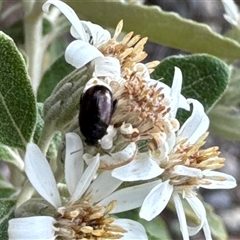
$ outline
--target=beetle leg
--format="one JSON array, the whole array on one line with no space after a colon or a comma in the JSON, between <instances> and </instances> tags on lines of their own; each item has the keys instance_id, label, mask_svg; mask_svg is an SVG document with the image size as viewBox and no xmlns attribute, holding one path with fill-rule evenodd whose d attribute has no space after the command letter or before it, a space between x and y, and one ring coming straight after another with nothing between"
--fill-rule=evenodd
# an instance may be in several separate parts
<instances>
[{"instance_id":1,"label":"beetle leg","mask_svg":"<svg viewBox=\"0 0 240 240\"><path fill-rule=\"evenodd\" d=\"M115 112L117 106L118 100L117 99L113 101L112 114Z\"/></svg>"}]
</instances>

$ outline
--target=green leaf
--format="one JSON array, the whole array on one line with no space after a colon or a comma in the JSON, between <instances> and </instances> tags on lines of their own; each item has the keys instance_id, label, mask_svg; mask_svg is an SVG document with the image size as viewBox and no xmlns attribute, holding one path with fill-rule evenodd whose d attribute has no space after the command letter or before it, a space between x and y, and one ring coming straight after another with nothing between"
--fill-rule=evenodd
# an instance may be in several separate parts
<instances>
[{"instance_id":1,"label":"green leaf","mask_svg":"<svg viewBox=\"0 0 240 240\"><path fill-rule=\"evenodd\" d=\"M219 59L215 57L204 54L198 55L192 55L184 57L181 56L177 57L170 57L166 59L159 65L157 67L151 76L154 79L159 79L163 78L163 82L170 86L172 85L173 76L174 72L174 66L178 67L181 69L183 76L182 94L187 98L193 98L199 100L203 104L205 111L208 111L213 105L220 97L223 93L227 86L229 79L229 68L224 62Z\"/></svg>"},{"instance_id":2,"label":"green leaf","mask_svg":"<svg viewBox=\"0 0 240 240\"><path fill-rule=\"evenodd\" d=\"M24 44L24 22L21 18L19 21L14 22L14 23L3 30L5 34L11 37L17 45ZM52 25L51 24L48 20L44 18L43 21L43 35L45 35L49 33L52 29Z\"/></svg>"},{"instance_id":3,"label":"green leaf","mask_svg":"<svg viewBox=\"0 0 240 240\"><path fill-rule=\"evenodd\" d=\"M42 27L43 27L42 30L43 35L45 35L51 32L52 28L53 28L52 24L47 20L49 19L44 18L42 24L43 24Z\"/></svg>"},{"instance_id":4,"label":"green leaf","mask_svg":"<svg viewBox=\"0 0 240 240\"><path fill-rule=\"evenodd\" d=\"M4 199L0 199L0 239L3 240L8 240L8 231L7 233L8 227L8 221L12 218L14 217L15 201Z\"/></svg>"},{"instance_id":5,"label":"green leaf","mask_svg":"<svg viewBox=\"0 0 240 240\"><path fill-rule=\"evenodd\" d=\"M42 131L44 123L43 116L43 103L37 103L38 114L37 117L37 122L33 139L35 143L38 143L38 140ZM61 133L57 131L52 139L47 152L47 157L51 158L55 158L57 157L57 153L59 145L61 142Z\"/></svg>"},{"instance_id":6,"label":"green leaf","mask_svg":"<svg viewBox=\"0 0 240 240\"><path fill-rule=\"evenodd\" d=\"M148 37L152 41L167 46L194 53L207 53L222 58L226 58L230 60L235 60L240 58L240 44L233 40L224 37L212 31L210 27L206 25L182 18L176 13L162 11L160 7L156 6L146 6L134 4L127 4L123 2L106 0L102 1L88 0L90 1L75 1L67 0L66 2L84 19L97 23L105 27L115 28L118 22L122 19L124 20L124 30L127 32L133 31L137 34Z\"/></svg>"},{"instance_id":7,"label":"green leaf","mask_svg":"<svg viewBox=\"0 0 240 240\"><path fill-rule=\"evenodd\" d=\"M4 29L5 34L6 34L12 38L17 45L24 44L24 33L23 20L20 20L13 23L13 24Z\"/></svg>"},{"instance_id":8,"label":"green leaf","mask_svg":"<svg viewBox=\"0 0 240 240\"><path fill-rule=\"evenodd\" d=\"M229 107L235 107L239 108L240 104L239 91L240 93L240 70L239 68L234 66L230 66L231 71L230 80L227 88L223 95L217 104L218 105L220 104Z\"/></svg>"},{"instance_id":9,"label":"green leaf","mask_svg":"<svg viewBox=\"0 0 240 240\"><path fill-rule=\"evenodd\" d=\"M240 42L240 32L238 28L234 27L232 28L225 33L224 36L236 41L236 42Z\"/></svg>"},{"instance_id":10,"label":"green leaf","mask_svg":"<svg viewBox=\"0 0 240 240\"><path fill-rule=\"evenodd\" d=\"M22 55L20 54L12 40L2 32L0 32L0 105L0 142L6 145L24 149L26 145L30 140L35 126L36 118L36 107L35 98L31 86Z\"/></svg>"},{"instance_id":11,"label":"green leaf","mask_svg":"<svg viewBox=\"0 0 240 240\"><path fill-rule=\"evenodd\" d=\"M212 206L206 203L204 203L205 209L206 209L208 224L209 222L211 232L214 237L218 240L225 240L229 239L228 236L228 234L222 220L221 219L214 211Z\"/></svg>"},{"instance_id":12,"label":"green leaf","mask_svg":"<svg viewBox=\"0 0 240 240\"><path fill-rule=\"evenodd\" d=\"M210 130L221 136L226 139L234 141L240 141L240 116L239 118L240 102L239 94L240 88L240 69L236 67L231 67L231 75L229 84L223 96L211 110L208 114L210 121Z\"/></svg>"},{"instance_id":13,"label":"green leaf","mask_svg":"<svg viewBox=\"0 0 240 240\"><path fill-rule=\"evenodd\" d=\"M124 212L116 214L117 217L121 218L125 218L134 220L141 223L144 227L148 235L148 239L151 240L166 240L166 239L170 240L171 238L166 224L162 218L158 217L150 221L147 221L139 217L139 209L135 209L133 210Z\"/></svg>"},{"instance_id":14,"label":"green leaf","mask_svg":"<svg viewBox=\"0 0 240 240\"><path fill-rule=\"evenodd\" d=\"M15 189L11 188L0 188L0 199L6 198L10 199L16 197L16 193Z\"/></svg>"},{"instance_id":15,"label":"green leaf","mask_svg":"<svg viewBox=\"0 0 240 240\"><path fill-rule=\"evenodd\" d=\"M74 67L67 63L66 62L63 54L62 56L57 59L50 67L45 73L42 80L38 90L38 100L39 102L43 102L45 101L47 97L49 97L51 93L57 84L59 82L67 75L75 69Z\"/></svg>"},{"instance_id":16,"label":"green leaf","mask_svg":"<svg viewBox=\"0 0 240 240\"><path fill-rule=\"evenodd\" d=\"M146 230L148 235L148 239L151 240L168 240L172 239L170 235L168 230L167 225L163 219L159 217L156 217L156 218L150 221L145 221L144 219L140 219L139 217L138 222L139 222L144 226Z\"/></svg>"},{"instance_id":17,"label":"green leaf","mask_svg":"<svg viewBox=\"0 0 240 240\"><path fill-rule=\"evenodd\" d=\"M17 150L12 148L5 145L0 144L0 158L2 161L7 162L13 164L19 169L22 171L24 167L23 161L19 154Z\"/></svg>"},{"instance_id":18,"label":"green leaf","mask_svg":"<svg viewBox=\"0 0 240 240\"><path fill-rule=\"evenodd\" d=\"M228 139L232 141L240 141L240 120L239 113L235 114L231 113L231 109L229 106L217 105L212 109L208 115L210 119L210 130L226 139Z\"/></svg>"}]
</instances>

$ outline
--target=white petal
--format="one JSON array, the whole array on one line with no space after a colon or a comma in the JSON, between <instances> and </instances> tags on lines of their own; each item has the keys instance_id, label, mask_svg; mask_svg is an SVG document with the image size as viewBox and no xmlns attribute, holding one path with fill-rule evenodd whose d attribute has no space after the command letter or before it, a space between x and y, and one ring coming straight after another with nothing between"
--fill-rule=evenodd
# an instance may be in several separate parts
<instances>
[{"instance_id":1,"label":"white petal","mask_svg":"<svg viewBox=\"0 0 240 240\"><path fill-rule=\"evenodd\" d=\"M177 112L178 107L179 108L182 108L186 110L188 110L190 109L186 99L182 94L181 96L182 80L182 74L181 70L177 67L174 67L174 76L173 80L170 94L172 99L172 102L170 103L171 113L171 117L175 117Z\"/></svg>"},{"instance_id":2,"label":"white petal","mask_svg":"<svg viewBox=\"0 0 240 240\"><path fill-rule=\"evenodd\" d=\"M230 18L236 21L237 22L239 18L239 13L238 8L236 4L233 0L221 0L223 5L226 12L229 17Z\"/></svg>"},{"instance_id":3,"label":"white petal","mask_svg":"<svg viewBox=\"0 0 240 240\"><path fill-rule=\"evenodd\" d=\"M113 139L116 135L117 133L117 129L113 127L115 126L110 125L109 126L107 129L107 134L105 135L104 136L101 140L100 143L102 148L108 150L106 149L111 149L113 145Z\"/></svg>"},{"instance_id":4,"label":"white petal","mask_svg":"<svg viewBox=\"0 0 240 240\"><path fill-rule=\"evenodd\" d=\"M57 208L61 206L61 201L54 176L52 171L48 162L37 145L33 143L29 143L27 146L27 149L25 157L25 171L27 175L29 180L38 193L47 201L51 204L56 208Z\"/></svg>"},{"instance_id":5,"label":"white petal","mask_svg":"<svg viewBox=\"0 0 240 240\"><path fill-rule=\"evenodd\" d=\"M205 237L205 239L210 240L212 240L210 227L209 226L207 219L206 218L204 225L203 224L203 229Z\"/></svg>"},{"instance_id":6,"label":"white petal","mask_svg":"<svg viewBox=\"0 0 240 240\"><path fill-rule=\"evenodd\" d=\"M239 25L238 23L239 22L235 20L229 16L225 14L223 15L225 19L225 20L231 24L232 25L239 28L238 24Z\"/></svg>"},{"instance_id":7,"label":"white petal","mask_svg":"<svg viewBox=\"0 0 240 240\"><path fill-rule=\"evenodd\" d=\"M113 177L112 178L111 171L103 171L97 178L90 186L86 193L87 196L90 192L91 193L90 200L94 203L95 203L103 199L109 195L113 192L121 185L122 181L119 180Z\"/></svg>"},{"instance_id":8,"label":"white petal","mask_svg":"<svg viewBox=\"0 0 240 240\"><path fill-rule=\"evenodd\" d=\"M188 102L193 104L193 108L191 116L188 118L179 131L178 134L182 139L188 139L188 143L194 144L198 139L201 136L206 132L209 126L209 119L207 115L205 113L202 105L199 101L192 99L188 99Z\"/></svg>"},{"instance_id":9,"label":"white petal","mask_svg":"<svg viewBox=\"0 0 240 240\"><path fill-rule=\"evenodd\" d=\"M80 199L89 186L91 182L93 179L94 178L99 166L99 154L97 154L92 160L92 161L89 165L84 172L75 189L69 201L71 203L73 203Z\"/></svg>"},{"instance_id":10,"label":"white petal","mask_svg":"<svg viewBox=\"0 0 240 240\"><path fill-rule=\"evenodd\" d=\"M150 158L149 153L139 153L136 158L128 164L121 167L115 168L112 172L112 176L119 179L123 181L131 181L146 180L154 178L160 175L164 172L164 169L160 168L158 164Z\"/></svg>"},{"instance_id":11,"label":"white petal","mask_svg":"<svg viewBox=\"0 0 240 240\"><path fill-rule=\"evenodd\" d=\"M181 165L177 165L173 167L173 170L174 174L180 175L183 176L187 176L191 177L202 178L202 171L199 169L188 167Z\"/></svg>"},{"instance_id":12,"label":"white petal","mask_svg":"<svg viewBox=\"0 0 240 240\"><path fill-rule=\"evenodd\" d=\"M236 179L232 176L231 175L220 172L207 170L204 170L203 173L204 177L203 178L209 183L200 185L202 188L211 189L229 189L233 188L237 186Z\"/></svg>"},{"instance_id":13,"label":"white petal","mask_svg":"<svg viewBox=\"0 0 240 240\"><path fill-rule=\"evenodd\" d=\"M163 141L163 145L158 149L157 149L156 153L155 151L150 151L150 155L153 160L154 158L154 162L155 160L159 165L167 158L169 154L172 149L169 149L168 139ZM175 146L175 142L174 140L174 144ZM171 145L173 144L171 143L170 143Z\"/></svg>"},{"instance_id":14,"label":"white petal","mask_svg":"<svg viewBox=\"0 0 240 240\"><path fill-rule=\"evenodd\" d=\"M99 85L103 86L107 88L111 91L112 91L112 88L109 86L110 85L101 80L95 77L94 77L89 80L88 81L85 85L83 92L84 93L90 88L94 86Z\"/></svg>"},{"instance_id":15,"label":"white petal","mask_svg":"<svg viewBox=\"0 0 240 240\"><path fill-rule=\"evenodd\" d=\"M86 32L89 34L91 43L93 45L96 47L100 47L100 46L108 41L111 37L110 32L104 29L100 26L96 24L94 24L88 21L81 21L82 24Z\"/></svg>"},{"instance_id":16,"label":"white petal","mask_svg":"<svg viewBox=\"0 0 240 240\"><path fill-rule=\"evenodd\" d=\"M96 58L101 57L103 56L101 52L96 48L88 43L81 40L76 40L72 42L71 42L66 49L65 54L65 58L66 62L67 62L76 68L80 68L84 66L91 61Z\"/></svg>"},{"instance_id":17,"label":"white petal","mask_svg":"<svg viewBox=\"0 0 240 240\"><path fill-rule=\"evenodd\" d=\"M100 144L103 149L108 150L112 148L113 146L113 137L109 135L106 135L101 139Z\"/></svg>"},{"instance_id":18,"label":"white petal","mask_svg":"<svg viewBox=\"0 0 240 240\"><path fill-rule=\"evenodd\" d=\"M100 169L106 169L110 170L120 165L124 165L125 164L129 161L132 160L137 150L137 148L136 144L132 142L124 149L122 151L111 154L111 156L107 155L107 154L100 156ZM92 156L88 154L84 154L83 157L86 163L89 164L89 161L92 161Z\"/></svg>"},{"instance_id":19,"label":"white petal","mask_svg":"<svg viewBox=\"0 0 240 240\"><path fill-rule=\"evenodd\" d=\"M184 240L189 240L189 237L187 225L186 218L183 206L180 198L178 194L176 193L173 194L173 199L175 206L177 215L179 220L180 228Z\"/></svg>"},{"instance_id":20,"label":"white petal","mask_svg":"<svg viewBox=\"0 0 240 240\"><path fill-rule=\"evenodd\" d=\"M150 79L150 75L148 69L146 65L142 63L138 63L134 65L133 70L134 71L136 75L134 75L140 78L140 79L144 79L145 81L149 81Z\"/></svg>"},{"instance_id":21,"label":"white petal","mask_svg":"<svg viewBox=\"0 0 240 240\"><path fill-rule=\"evenodd\" d=\"M186 110L187 111L191 110L190 109L190 107L188 103L186 98L181 94L179 100L179 102L178 107Z\"/></svg>"},{"instance_id":22,"label":"white petal","mask_svg":"<svg viewBox=\"0 0 240 240\"><path fill-rule=\"evenodd\" d=\"M97 48L99 47L108 41L111 37L110 32L104 29L100 26L96 24L90 23L92 22L81 21L81 23L87 36L87 40L84 41L86 41ZM70 32L73 37L77 39L82 39L81 37L73 26L72 26L70 30Z\"/></svg>"},{"instance_id":23,"label":"white petal","mask_svg":"<svg viewBox=\"0 0 240 240\"><path fill-rule=\"evenodd\" d=\"M95 66L95 71L94 75L97 77L110 77L112 78L119 79L121 75L121 68L119 60L117 58L109 57L99 57L94 60Z\"/></svg>"},{"instance_id":24,"label":"white petal","mask_svg":"<svg viewBox=\"0 0 240 240\"><path fill-rule=\"evenodd\" d=\"M156 181L144 184L126 188L124 188L115 192L104 199L100 202L97 204L101 206L105 206L107 205L112 201L117 200L117 204L113 210L112 209L111 213L117 213L126 211L140 207L142 204L144 199L151 190L153 188L158 184L160 183L160 179Z\"/></svg>"},{"instance_id":25,"label":"white petal","mask_svg":"<svg viewBox=\"0 0 240 240\"><path fill-rule=\"evenodd\" d=\"M61 1L51 0L49 0L45 3L44 3L42 7L43 11L47 12L48 14L51 4L56 6L66 17L71 23L75 29L78 34L79 38L83 40L84 41L89 41L89 35L86 34L81 22L76 14L73 9L68 6L68 5Z\"/></svg>"},{"instance_id":26,"label":"white petal","mask_svg":"<svg viewBox=\"0 0 240 240\"><path fill-rule=\"evenodd\" d=\"M181 70L177 67L174 67L174 76L171 91L170 95L171 95L172 100L170 104L171 114L172 114L171 117L175 117L176 115L179 104L180 95L181 91L182 83L182 74Z\"/></svg>"},{"instance_id":27,"label":"white petal","mask_svg":"<svg viewBox=\"0 0 240 240\"><path fill-rule=\"evenodd\" d=\"M198 233L202 228L206 220L206 212L203 203L196 197L192 197L188 198L188 196L186 199L189 204L193 210L195 214L196 214L200 221L200 224L198 226L194 227L188 227L189 236L192 236Z\"/></svg>"},{"instance_id":28,"label":"white petal","mask_svg":"<svg viewBox=\"0 0 240 240\"><path fill-rule=\"evenodd\" d=\"M154 187L145 199L143 203L139 214L141 218L142 218L148 221L152 220L154 218L161 213L168 203L172 195L173 191L173 186L169 184L169 180L168 180Z\"/></svg>"},{"instance_id":29,"label":"white petal","mask_svg":"<svg viewBox=\"0 0 240 240\"><path fill-rule=\"evenodd\" d=\"M163 147L166 149L166 154L170 154L168 153L173 149L176 144L177 139L176 134L175 132L170 132L167 137L166 142L163 144L167 146Z\"/></svg>"},{"instance_id":30,"label":"white petal","mask_svg":"<svg viewBox=\"0 0 240 240\"><path fill-rule=\"evenodd\" d=\"M83 145L81 140L79 136L75 133L67 133L66 136L66 144L65 165L65 178L68 190L71 196L75 189L83 173L84 163L84 161L82 157L83 153Z\"/></svg>"},{"instance_id":31,"label":"white petal","mask_svg":"<svg viewBox=\"0 0 240 240\"><path fill-rule=\"evenodd\" d=\"M9 240L41 240L39 239L53 240L55 239L54 234L55 236L55 232L53 228L53 224L57 221L53 218L48 216L36 216L38 217L33 217L19 218L11 219L9 222L8 230Z\"/></svg>"},{"instance_id":32,"label":"white petal","mask_svg":"<svg viewBox=\"0 0 240 240\"><path fill-rule=\"evenodd\" d=\"M139 223L130 219L114 219L116 220L112 223L115 225L121 226L123 229L127 231L123 236L121 239L125 240L136 239L140 240L144 239L147 240L148 238L145 230L143 226Z\"/></svg>"}]
</instances>

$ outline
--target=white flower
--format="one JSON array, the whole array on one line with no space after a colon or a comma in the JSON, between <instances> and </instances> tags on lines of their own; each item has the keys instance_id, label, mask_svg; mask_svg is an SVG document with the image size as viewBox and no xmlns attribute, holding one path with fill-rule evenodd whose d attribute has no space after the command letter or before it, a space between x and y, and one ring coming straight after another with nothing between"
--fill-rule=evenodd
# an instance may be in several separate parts
<instances>
[{"instance_id":1,"label":"white flower","mask_svg":"<svg viewBox=\"0 0 240 240\"><path fill-rule=\"evenodd\" d=\"M80 137L73 133L67 133L66 139L65 179L68 191L70 196L67 203L63 204L59 193L55 179L48 162L36 144L28 143L25 159L25 170L29 180L38 193L58 211L58 217L43 216L39 216L11 219L9 222L9 227L8 231L10 240L31 239L55 239L56 235L60 239L65 239L73 234L82 234L86 231L93 234L100 234L95 232L91 226L91 221L86 219L95 218L95 225L99 218L102 225L106 219L106 224L110 226L113 232L110 230L106 233L116 237L114 234L120 234L121 239L132 239L137 237L139 239L147 239L144 228L137 222L126 219L115 219L106 217L109 212L114 213L129 210L141 206L143 200L152 187L159 183L159 182L145 184L143 188L137 186L115 191L122 182L112 177L109 171L102 172L94 181L99 165L99 155L96 156L84 172L84 162L82 158L83 150L83 146ZM134 195L139 196L139 200L133 203L131 200ZM85 215L85 220L81 219L82 213L81 209L84 209ZM105 239L103 230L99 229L101 236ZM76 224L79 224L76 231Z\"/></svg>"},{"instance_id":2,"label":"white flower","mask_svg":"<svg viewBox=\"0 0 240 240\"><path fill-rule=\"evenodd\" d=\"M175 71L173 81L172 88L171 88L164 84L151 79L149 75L146 79L150 82L150 86L154 85L158 88L163 88L163 93L166 99L169 98L167 107L171 110L167 113L161 121L166 123L169 128L166 132L155 133L156 137L163 136L167 139L172 139L172 135L175 135L175 133L178 129L179 126L177 120L175 119L177 110L179 108L183 108L189 111L189 105L186 100L181 94L182 78L182 74L179 68L175 67ZM130 163L120 167L116 168L112 171L112 176L119 179L123 181L131 181L146 180L154 178L162 174L164 170L160 167L159 163L152 157L151 151L143 153L138 153L134 159ZM126 132L131 130L125 129ZM164 139L161 141L163 142L166 140Z\"/></svg>"},{"instance_id":3,"label":"white flower","mask_svg":"<svg viewBox=\"0 0 240 240\"><path fill-rule=\"evenodd\" d=\"M224 159L218 157L219 152L217 148L212 148L204 150L198 150L205 143L204 140L207 136L206 131L208 127L209 123L208 117L204 112L202 105L196 100L188 99L189 103L193 103L193 110L192 114L174 137L167 139L164 145L156 152L154 156L156 160L165 171L162 173L161 177L164 181L152 189L144 201L140 211L140 217L149 221L161 213L171 199L174 203L179 221L183 239L189 239L189 236L195 235L201 228L203 228L206 239L212 239L211 234L206 217L206 212L204 207L200 200L197 198L195 190L200 187L209 189L232 188L236 186L236 181L232 176L220 172L212 171L213 170L222 167ZM189 227L187 224L181 197L187 201L201 222L197 227Z\"/></svg>"},{"instance_id":4,"label":"white flower","mask_svg":"<svg viewBox=\"0 0 240 240\"><path fill-rule=\"evenodd\" d=\"M96 24L92 24L91 22L81 21L73 10L66 4L58 0L48 0L43 6L43 11L49 14L49 9L51 5L55 5L66 17L70 22L72 24L71 31L72 36L77 39L69 44L65 52L65 57L66 61L75 67L80 68L91 62L91 65L94 66L95 70L99 74L95 74L94 77L103 76L113 76L116 78L120 73L121 68L121 76L123 77L131 75L134 65L145 59L147 55L143 50L147 39L146 37L141 39L140 35L133 36L133 32L126 34L120 42L118 39L123 27L123 21L121 20L118 24L115 32L112 38L109 32ZM160 61L154 61L146 64L150 73L153 71L154 67L158 65Z\"/></svg>"},{"instance_id":5,"label":"white flower","mask_svg":"<svg viewBox=\"0 0 240 240\"><path fill-rule=\"evenodd\" d=\"M50 0L43 4L43 11L48 13L51 5L55 5L68 19L72 25L71 30L71 34L78 40L72 41L67 48L65 53L65 57L66 61L75 67L80 68L88 63L93 60L99 57L103 57L103 54L97 48L110 39L110 33L98 25L90 23L92 22L81 21L73 10L68 5L61 1L57 0Z\"/></svg>"},{"instance_id":6,"label":"white flower","mask_svg":"<svg viewBox=\"0 0 240 240\"><path fill-rule=\"evenodd\" d=\"M224 18L231 24L236 27L239 28L239 11L238 7L234 1L235 0L221 0L222 3L224 7L226 14L224 14Z\"/></svg>"}]
</instances>

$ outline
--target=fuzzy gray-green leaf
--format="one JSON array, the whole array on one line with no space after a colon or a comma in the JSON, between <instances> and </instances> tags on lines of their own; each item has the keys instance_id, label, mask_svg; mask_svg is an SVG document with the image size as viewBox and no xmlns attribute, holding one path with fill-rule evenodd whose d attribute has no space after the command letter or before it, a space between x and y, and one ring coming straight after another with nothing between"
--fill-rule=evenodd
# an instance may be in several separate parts
<instances>
[{"instance_id":1,"label":"fuzzy gray-green leaf","mask_svg":"<svg viewBox=\"0 0 240 240\"><path fill-rule=\"evenodd\" d=\"M35 126L36 116L36 108L35 99L26 70L24 60L21 54L20 54L12 40L2 32L0 32L0 123L0 142L8 146L20 148L24 149L26 145L30 140Z\"/></svg>"},{"instance_id":2,"label":"fuzzy gray-green leaf","mask_svg":"<svg viewBox=\"0 0 240 240\"><path fill-rule=\"evenodd\" d=\"M71 73L74 69L74 67L69 64L65 61L64 55L63 55L57 59L50 67L45 73L42 80L38 90L38 100L39 102L43 102L45 101L47 97L49 97L51 93L57 84L66 76Z\"/></svg>"},{"instance_id":3,"label":"fuzzy gray-green leaf","mask_svg":"<svg viewBox=\"0 0 240 240\"><path fill-rule=\"evenodd\" d=\"M10 239L8 237L7 229L8 231L8 223L9 219L13 218L14 216L14 212L15 206L14 208L15 202L15 201L10 200L1 198L3 199L0 199L0 239L2 240L6 240Z\"/></svg>"},{"instance_id":4,"label":"fuzzy gray-green leaf","mask_svg":"<svg viewBox=\"0 0 240 240\"><path fill-rule=\"evenodd\" d=\"M212 235L218 240L225 240L229 239L228 236L228 234L225 226L223 222L219 216L215 213L213 207L210 205L206 203L204 203L204 206L206 210L208 223L209 223Z\"/></svg>"},{"instance_id":5,"label":"fuzzy gray-green leaf","mask_svg":"<svg viewBox=\"0 0 240 240\"><path fill-rule=\"evenodd\" d=\"M43 114L43 103L37 103L38 114L37 117L37 122L33 139L35 143L37 143L41 134L44 125ZM57 154L58 148L61 141L61 136L60 132L56 132L54 135L54 137L52 139L47 152L47 157L50 158L55 158Z\"/></svg>"},{"instance_id":6,"label":"fuzzy gray-green leaf","mask_svg":"<svg viewBox=\"0 0 240 240\"><path fill-rule=\"evenodd\" d=\"M11 199L11 198L16 197L16 190L15 190L12 188L0 188L0 199L6 198Z\"/></svg>"},{"instance_id":7,"label":"fuzzy gray-green leaf","mask_svg":"<svg viewBox=\"0 0 240 240\"><path fill-rule=\"evenodd\" d=\"M145 228L148 235L149 240L170 240L172 239L170 235L168 229L167 224L160 216L150 221L145 221L147 220L141 219L139 218L138 220L144 227Z\"/></svg>"},{"instance_id":8,"label":"fuzzy gray-green leaf","mask_svg":"<svg viewBox=\"0 0 240 240\"><path fill-rule=\"evenodd\" d=\"M239 112L233 113L235 112L231 112L231 108L228 107L230 106L224 106L219 104L213 108L210 112L209 114L210 122L210 128L213 132L226 139L228 139L232 141L240 141L240 121Z\"/></svg>"},{"instance_id":9,"label":"fuzzy gray-green leaf","mask_svg":"<svg viewBox=\"0 0 240 240\"><path fill-rule=\"evenodd\" d=\"M22 159L19 154L17 150L8 146L0 144L0 159L5 162L7 162L13 164L21 171L23 170L24 166L23 160Z\"/></svg>"}]
</instances>

